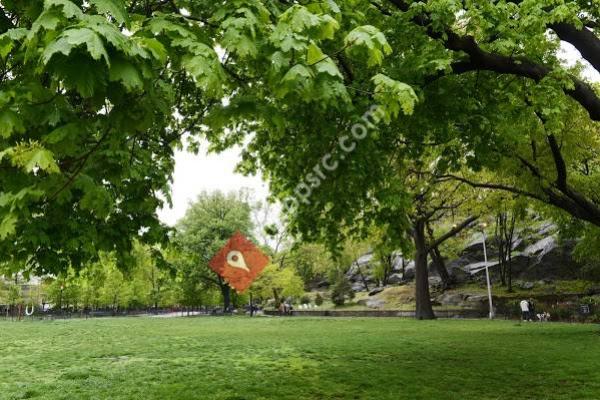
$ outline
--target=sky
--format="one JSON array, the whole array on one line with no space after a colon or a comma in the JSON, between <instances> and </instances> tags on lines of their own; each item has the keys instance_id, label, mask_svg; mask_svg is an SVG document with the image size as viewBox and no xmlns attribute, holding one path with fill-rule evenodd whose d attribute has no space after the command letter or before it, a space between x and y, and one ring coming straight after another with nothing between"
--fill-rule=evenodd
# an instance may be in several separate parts
<instances>
[{"instance_id":1,"label":"sky","mask_svg":"<svg viewBox=\"0 0 600 400\"><path fill-rule=\"evenodd\" d=\"M166 208L159 211L159 218L165 223L172 226L184 215L189 203L204 191L209 192L219 190L226 192L237 191L242 188L249 189L253 192L255 201L265 201L268 195L268 187L260 176L247 177L234 172L235 166L240 160L240 147L231 149L220 154L207 154L203 151L196 155L183 151L176 152L176 164L172 189L173 208ZM588 66L584 70L584 76L593 81L600 81L600 73L589 66L581 57L578 51L571 45L563 42L562 51L566 64L571 65L579 61ZM203 149L208 147L206 142Z\"/></svg>"},{"instance_id":2,"label":"sky","mask_svg":"<svg viewBox=\"0 0 600 400\"><path fill-rule=\"evenodd\" d=\"M233 171L240 158L240 148L236 147L219 154L208 154L201 150L198 155L183 151L178 151L175 156L176 162L172 190L173 208L166 208L158 211L159 217L162 222L172 226L184 215L189 203L195 200L198 195L204 191L210 192L220 190L224 192L237 191L241 189L251 189L255 201L265 201L268 195L268 189L267 185L260 176L254 176L246 177ZM202 149L209 147L205 142Z\"/></svg>"}]
</instances>

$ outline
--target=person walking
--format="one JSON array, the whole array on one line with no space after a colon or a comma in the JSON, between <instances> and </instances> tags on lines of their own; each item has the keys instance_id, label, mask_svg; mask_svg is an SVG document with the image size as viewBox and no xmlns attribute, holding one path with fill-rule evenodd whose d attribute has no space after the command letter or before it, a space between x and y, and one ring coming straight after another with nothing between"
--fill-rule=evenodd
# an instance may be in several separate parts
<instances>
[{"instance_id":1,"label":"person walking","mask_svg":"<svg viewBox=\"0 0 600 400\"><path fill-rule=\"evenodd\" d=\"M529 303L528 301L524 299L520 302L520 306L522 314L522 317L523 321L526 321L530 320Z\"/></svg>"}]
</instances>

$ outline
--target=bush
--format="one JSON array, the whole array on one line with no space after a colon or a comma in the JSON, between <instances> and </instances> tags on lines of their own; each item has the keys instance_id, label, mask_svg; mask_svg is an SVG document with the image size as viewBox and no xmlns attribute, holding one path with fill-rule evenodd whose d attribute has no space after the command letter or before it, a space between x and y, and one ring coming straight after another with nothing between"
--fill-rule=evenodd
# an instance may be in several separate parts
<instances>
[{"instance_id":1,"label":"bush","mask_svg":"<svg viewBox=\"0 0 600 400\"><path fill-rule=\"evenodd\" d=\"M554 321L569 321L576 317L576 313L573 309L572 307L564 306L556 306L551 312L551 319Z\"/></svg>"},{"instance_id":2,"label":"bush","mask_svg":"<svg viewBox=\"0 0 600 400\"><path fill-rule=\"evenodd\" d=\"M304 295L300 297L300 304L307 304L311 303L310 295L309 297L306 293Z\"/></svg>"},{"instance_id":3,"label":"bush","mask_svg":"<svg viewBox=\"0 0 600 400\"><path fill-rule=\"evenodd\" d=\"M331 296L332 301L336 306L340 306L344 304L347 298L352 299L354 296L350 283L344 273L339 273L332 289Z\"/></svg>"},{"instance_id":4,"label":"bush","mask_svg":"<svg viewBox=\"0 0 600 400\"><path fill-rule=\"evenodd\" d=\"M317 306L321 306L323 304L324 300L321 294L319 293L318 292L315 298L315 303Z\"/></svg>"}]
</instances>

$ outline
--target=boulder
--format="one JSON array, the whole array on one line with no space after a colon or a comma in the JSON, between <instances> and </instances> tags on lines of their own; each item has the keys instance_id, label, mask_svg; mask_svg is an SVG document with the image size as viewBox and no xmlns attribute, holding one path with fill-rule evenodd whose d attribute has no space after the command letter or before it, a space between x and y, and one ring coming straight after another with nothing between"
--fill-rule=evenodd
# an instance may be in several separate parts
<instances>
[{"instance_id":1,"label":"boulder","mask_svg":"<svg viewBox=\"0 0 600 400\"><path fill-rule=\"evenodd\" d=\"M403 279L409 281L414 279L415 277L415 265L414 261L410 261L405 267L404 276L403 274Z\"/></svg>"},{"instance_id":2,"label":"boulder","mask_svg":"<svg viewBox=\"0 0 600 400\"><path fill-rule=\"evenodd\" d=\"M429 276L428 281L429 279L429 284L432 286L437 287L441 286L442 282L442 280L440 277L436 276Z\"/></svg>"},{"instance_id":3,"label":"boulder","mask_svg":"<svg viewBox=\"0 0 600 400\"><path fill-rule=\"evenodd\" d=\"M435 301L440 304L443 305L453 305L455 306L462 305L464 301L466 296L462 294L456 293L444 293L436 298Z\"/></svg>"},{"instance_id":4,"label":"boulder","mask_svg":"<svg viewBox=\"0 0 600 400\"><path fill-rule=\"evenodd\" d=\"M536 256L538 257L542 257L554 249L558 246L557 240L554 236L550 236L542 239L526 247L523 252L526 255L530 257Z\"/></svg>"},{"instance_id":5,"label":"boulder","mask_svg":"<svg viewBox=\"0 0 600 400\"><path fill-rule=\"evenodd\" d=\"M552 222L545 222L538 228L537 233L537 235L541 237L546 236L553 233L557 231L558 229L557 225Z\"/></svg>"},{"instance_id":6,"label":"boulder","mask_svg":"<svg viewBox=\"0 0 600 400\"><path fill-rule=\"evenodd\" d=\"M536 285L532 282L520 281L521 282L517 282L516 286L524 290L531 290Z\"/></svg>"},{"instance_id":7,"label":"boulder","mask_svg":"<svg viewBox=\"0 0 600 400\"><path fill-rule=\"evenodd\" d=\"M392 285L399 284L403 281L403 275L400 273L394 273L390 275L388 279L388 283Z\"/></svg>"},{"instance_id":8,"label":"boulder","mask_svg":"<svg viewBox=\"0 0 600 400\"><path fill-rule=\"evenodd\" d=\"M353 292L361 292L366 290L364 284L357 282L358 283L354 283L351 288Z\"/></svg>"},{"instance_id":9,"label":"boulder","mask_svg":"<svg viewBox=\"0 0 600 400\"><path fill-rule=\"evenodd\" d=\"M530 258L528 267L523 271L517 274L518 277L524 280L563 279L572 279L578 276L580 269L580 265L573 259L572 254L576 242L572 240L568 240L560 242L554 237L547 237L527 247L523 253L527 254Z\"/></svg>"},{"instance_id":10,"label":"boulder","mask_svg":"<svg viewBox=\"0 0 600 400\"><path fill-rule=\"evenodd\" d=\"M360 280L359 270L368 278L371 272L372 268L373 253L369 252L361 256L352 263L346 274L350 281L354 282Z\"/></svg>"},{"instance_id":11,"label":"boulder","mask_svg":"<svg viewBox=\"0 0 600 400\"><path fill-rule=\"evenodd\" d=\"M470 307L477 308L482 308L488 305L488 296L486 295L468 295L464 300L464 304Z\"/></svg>"},{"instance_id":12,"label":"boulder","mask_svg":"<svg viewBox=\"0 0 600 400\"><path fill-rule=\"evenodd\" d=\"M409 260L403 258L402 253L396 252L395 252L393 257L392 266L392 270L395 272L402 272L403 268L404 266L404 269L409 262Z\"/></svg>"},{"instance_id":13,"label":"boulder","mask_svg":"<svg viewBox=\"0 0 600 400\"><path fill-rule=\"evenodd\" d=\"M383 308L385 304L385 301L380 299L368 299L366 302L366 306L370 308L379 309Z\"/></svg>"}]
</instances>

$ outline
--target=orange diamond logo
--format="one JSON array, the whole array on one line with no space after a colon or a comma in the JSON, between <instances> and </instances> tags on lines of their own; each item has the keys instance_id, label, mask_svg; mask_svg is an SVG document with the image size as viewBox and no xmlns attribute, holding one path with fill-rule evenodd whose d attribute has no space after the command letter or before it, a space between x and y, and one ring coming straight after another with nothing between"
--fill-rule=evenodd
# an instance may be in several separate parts
<instances>
[{"instance_id":1,"label":"orange diamond logo","mask_svg":"<svg viewBox=\"0 0 600 400\"><path fill-rule=\"evenodd\" d=\"M232 287L239 293L244 292L269 263L269 258L258 247L239 232L236 232L222 249L213 257L209 263L210 268L220 276Z\"/></svg>"}]
</instances>

